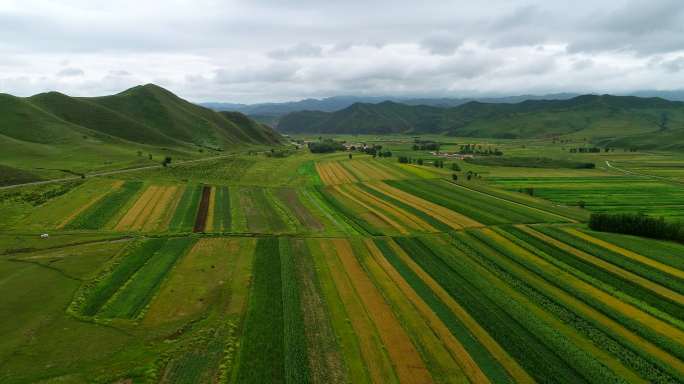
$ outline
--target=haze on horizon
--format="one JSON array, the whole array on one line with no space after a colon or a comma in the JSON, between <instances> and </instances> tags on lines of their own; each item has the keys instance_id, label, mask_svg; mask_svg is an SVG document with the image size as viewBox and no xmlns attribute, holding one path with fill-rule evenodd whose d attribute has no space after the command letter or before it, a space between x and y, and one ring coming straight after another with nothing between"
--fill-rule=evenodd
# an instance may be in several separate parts
<instances>
[{"instance_id":1,"label":"haze on horizon","mask_svg":"<svg viewBox=\"0 0 684 384\"><path fill-rule=\"evenodd\" d=\"M243 1L166 1L4 0L0 6L0 92L24 96L54 89L77 97L115 93L138 84L154 82L192 101L215 101L247 103L345 95L429 97L459 97L578 92L623 93L646 89L673 90L684 88L684 3L678 0L620 0L563 2L504 0L482 2L429 0L421 2L398 0L328 2L267 0Z\"/></svg>"}]
</instances>

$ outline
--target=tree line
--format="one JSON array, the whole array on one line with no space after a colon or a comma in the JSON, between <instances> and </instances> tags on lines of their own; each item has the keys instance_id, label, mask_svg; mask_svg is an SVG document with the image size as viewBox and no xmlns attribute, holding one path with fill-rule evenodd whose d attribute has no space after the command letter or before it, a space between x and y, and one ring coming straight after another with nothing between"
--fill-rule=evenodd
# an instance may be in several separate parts
<instances>
[{"instance_id":1,"label":"tree line","mask_svg":"<svg viewBox=\"0 0 684 384\"><path fill-rule=\"evenodd\" d=\"M663 217L657 218L652 217L639 213L622 213L618 214L598 213L594 213L590 216L589 227L590 229L598 231L619 233L666 240L670 240L684 243L684 228L681 222L672 222L666 221Z\"/></svg>"}]
</instances>

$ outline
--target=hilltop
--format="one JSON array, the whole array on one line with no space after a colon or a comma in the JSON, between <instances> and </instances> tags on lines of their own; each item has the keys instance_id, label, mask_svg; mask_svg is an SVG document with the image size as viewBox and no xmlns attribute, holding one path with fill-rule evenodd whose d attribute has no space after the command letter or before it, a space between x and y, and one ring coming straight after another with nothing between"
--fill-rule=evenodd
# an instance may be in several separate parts
<instances>
[{"instance_id":1,"label":"hilltop","mask_svg":"<svg viewBox=\"0 0 684 384\"><path fill-rule=\"evenodd\" d=\"M474 101L450 108L420 105L409 105L388 101L379 104L357 103L336 112L304 111L291 113L281 118L277 127L282 132L368 134L404 133L417 134L445 134L459 136L494 138L537 138L570 135L577 135L609 145L609 143L647 148L671 148L680 144L672 141L671 137L684 137L684 103L656 98L643 98L631 96L583 95L565 100L528 100L518 103L486 103Z\"/></svg>"},{"instance_id":2,"label":"hilltop","mask_svg":"<svg viewBox=\"0 0 684 384\"><path fill-rule=\"evenodd\" d=\"M0 94L0 153L0 164L17 169L42 173L59 172L54 170L84 171L137 165L158 161L161 156L169 155L182 158L194 158L206 151L220 151L238 148L242 146L278 145L281 137L270 128L239 113L218 112L189 102L156 85L148 84L134 87L114 95L98 97L71 97L58 92L43 93L25 98L4 94Z\"/></svg>"}]
</instances>

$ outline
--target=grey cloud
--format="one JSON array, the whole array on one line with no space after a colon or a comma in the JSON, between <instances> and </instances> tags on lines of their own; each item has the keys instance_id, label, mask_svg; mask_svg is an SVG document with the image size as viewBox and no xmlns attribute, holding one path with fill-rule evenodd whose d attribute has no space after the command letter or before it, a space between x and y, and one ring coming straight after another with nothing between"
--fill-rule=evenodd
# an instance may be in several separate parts
<instances>
[{"instance_id":1,"label":"grey cloud","mask_svg":"<svg viewBox=\"0 0 684 384\"><path fill-rule=\"evenodd\" d=\"M281 60L285 60L294 58L307 57L321 57L323 50L320 46L313 45L308 43L301 43L294 46L288 48L282 49L274 50L268 53L268 56L274 59Z\"/></svg>"},{"instance_id":2,"label":"grey cloud","mask_svg":"<svg viewBox=\"0 0 684 384\"><path fill-rule=\"evenodd\" d=\"M77 68L67 68L60 70L56 75L59 77L77 77L84 76L85 72L81 69Z\"/></svg>"},{"instance_id":3,"label":"grey cloud","mask_svg":"<svg viewBox=\"0 0 684 384\"><path fill-rule=\"evenodd\" d=\"M454 53L463 43L463 38L447 31L437 31L430 34L421 41L420 44L423 48L434 54L443 55L449 55Z\"/></svg>"}]
</instances>

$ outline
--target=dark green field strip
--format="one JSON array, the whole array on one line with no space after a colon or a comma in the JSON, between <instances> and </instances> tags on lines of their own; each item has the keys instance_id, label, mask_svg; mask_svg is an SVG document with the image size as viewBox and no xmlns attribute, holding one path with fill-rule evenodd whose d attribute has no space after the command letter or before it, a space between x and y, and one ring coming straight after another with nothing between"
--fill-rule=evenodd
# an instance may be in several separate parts
<instances>
[{"instance_id":1,"label":"dark green field strip","mask_svg":"<svg viewBox=\"0 0 684 384\"><path fill-rule=\"evenodd\" d=\"M573 269L591 277L609 287L598 286L609 293L619 291L643 303L632 303L649 312L648 308L643 308L643 304L656 308L678 319L684 319L684 308L681 304L660 296L640 286L625 278L598 267L575 256L527 233L514 227L506 227L498 230L505 236L506 232L516 238L511 240L519 239L517 243L531 252L543 258L557 261L564 264L563 269L573 272Z\"/></svg>"},{"instance_id":2,"label":"dark green field strip","mask_svg":"<svg viewBox=\"0 0 684 384\"><path fill-rule=\"evenodd\" d=\"M231 222L232 218L231 214L230 191L229 187L225 186L216 187L216 189L214 212L214 230L224 232L231 232Z\"/></svg>"},{"instance_id":3,"label":"dark green field strip","mask_svg":"<svg viewBox=\"0 0 684 384\"><path fill-rule=\"evenodd\" d=\"M361 234L380 235L383 233L377 230L374 226L362 219L344 204L325 187L316 187L315 190L321 196L323 201L329 205L343 217L346 218L347 223L355 230Z\"/></svg>"},{"instance_id":4,"label":"dark green field strip","mask_svg":"<svg viewBox=\"0 0 684 384\"><path fill-rule=\"evenodd\" d=\"M280 238L280 254L282 281L283 323L285 362L284 360L286 383L309 383L307 343L305 325L301 308L300 289L298 283L296 267L294 258L298 257L293 253L289 238Z\"/></svg>"},{"instance_id":5,"label":"dark green field strip","mask_svg":"<svg viewBox=\"0 0 684 384\"><path fill-rule=\"evenodd\" d=\"M195 223L202 187L200 186L196 186L188 185L185 190L180 200L169 225L169 230L177 232L188 232L192 230Z\"/></svg>"},{"instance_id":6,"label":"dark green field strip","mask_svg":"<svg viewBox=\"0 0 684 384\"><path fill-rule=\"evenodd\" d=\"M102 317L135 319L141 312L149 302L154 295L164 279L180 257L185 253L195 240L191 238L170 238L163 245L150 259L112 299L103 309L101 312Z\"/></svg>"},{"instance_id":7,"label":"dark green field strip","mask_svg":"<svg viewBox=\"0 0 684 384\"><path fill-rule=\"evenodd\" d=\"M631 259L595 244L590 243L560 229L552 227L536 227L535 225L534 229L585 252L600 258L612 264L616 265L645 278L669 288L684 295L684 281L652 267Z\"/></svg>"},{"instance_id":8,"label":"dark green field strip","mask_svg":"<svg viewBox=\"0 0 684 384\"><path fill-rule=\"evenodd\" d=\"M549 221L551 218L524 207L478 193L459 188L445 181L425 180L395 181L389 180L385 182L412 194L465 215L484 224L529 223ZM551 221L558 221L558 218L552 218Z\"/></svg>"},{"instance_id":9,"label":"dark green field strip","mask_svg":"<svg viewBox=\"0 0 684 384\"><path fill-rule=\"evenodd\" d=\"M275 238L262 238L257 241L255 252L254 274L243 334L241 339L240 350L233 382L242 383L285 383L285 353L283 319L283 301L279 241Z\"/></svg>"},{"instance_id":10,"label":"dark green field strip","mask_svg":"<svg viewBox=\"0 0 684 384\"><path fill-rule=\"evenodd\" d=\"M367 186L361 182L356 185L361 189L377 197L382 200L390 203L406 211L415 215L428 223L438 230L444 232L452 231L453 229L446 224L438 220L433 216L414 207L390 196Z\"/></svg>"},{"instance_id":11,"label":"dark green field strip","mask_svg":"<svg viewBox=\"0 0 684 384\"><path fill-rule=\"evenodd\" d=\"M127 181L120 188L109 193L103 198L80 214L72 221L65 226L66 229L102 229L117 213L142 187L143 182Z\"/></svg>"},{"instance_id":12,"label":"dark green field strip","mask_svg":"<svg viewBox=\"0 0 684 384\"><path fill-rule=\"evenodd\" d=\"M211 187L206 185L202 187L200 203L199 202L198 210L193 228L193 232L203 232L205 229L210 202L211 194Z\"/></svg>"},{"instance_id":13,"label":"dark green field strip","mask_svg":"<svg viewBox=\"0 0 684 384\"><path fill-rule=\"evenodd\" d=\"M591 322L580 316L545 292L532 287L524 279L520 279L497 264L484 257L476 257L474 260L502 280L561 321L573 328L599 348L614 356L627 367L631 369L650 382L657 383L672 383L677 381L674 377L648 359L636 352L634 348L624 343L623 338L615 337L596 326ZM475 250L466 245L466 237L456 241L464 248L468 248L472 254L477 255Z\"/></svg>"},{"instance_id":14,"label":"dark green field strip","mask_svg":"<svg viewBox=\"0 0 684 384\"><path fill-rule=\"evenodd\" d=\"M113 295L121 287L135 274L164 243L166 239L160 238L147 240L135 245L126 255L111 273L98 283L88 295L81 309L82 314L88 316L94 316Z\"/></svg>"},{"instance_id":15,"label":"dark green field strip","mask_svg":"<svg viewBox=\"0 0 684 384\"><path fill-rule=\"evenodd\" d=\"M501 301L508 301L508 298L488 288L485 281L465 263L451 254L435 253L436 248L426 246L415 239L408 239L399 243L421 268L431 275L455 300L459 302L478 323L536 380L540 382L581 383L585 381L578 373L563 361L553 348L547 347L535 333L527 329L513 316L501 306Z\"/></svg>"},{"instance_id":16,"label":"dark green field strip","mask_svg":"<svg viewBox=\"0 0 684 384\"><path fill-rule=\"evenodd\" d=\"M468 234L462 233L455 234L455 236L463 236L477 241L471 241L468 245L482 255L487 257L494 262L506 260L518 265L552 285L586 304L657 346L681 360L684 355L684 347L662 333L662 330L649 327L610 306L588 292L576 288L573 283L557 273L541 267L537 261L532 262L509 250L483 234L479 231L469 231ZM653 361L667 370L672 368L659 362ZM504 268L504 264L498 263ZM609 330L602 328L606 331L611 332Z\"/></svg>"},{"instance_id":17,"label":"dark green field strip","mask_svg":"<svg viewBox=\"0 0 684 384\"><path fill-rule=\"evenodd\" d=\"M384 256L418 294L438 316L451 332L464 346L472 358L476 361L478 366L493 383L513 382L503 367L494 358L473 336L467 328L436 295L428 285L407 266L400 259L389 245L385 239L376 239L375 242ZM424 249L417 247L415 240L403 238L394 239L405 251L419 256Z\"/></svg>"},{"instance_id":18,"label":"dark green field strip","mask_svg":"<svg viewBox=\"0 0 684 384\"><path fill-rule=\"evenodd\" d=\"M649 257L662 263L684 271L684 244L679 244L673 242L649 239L635 236L593 231L580 229L589 235L614 244L621 247L644 256Z\"/></svg>"}]
</instances>

